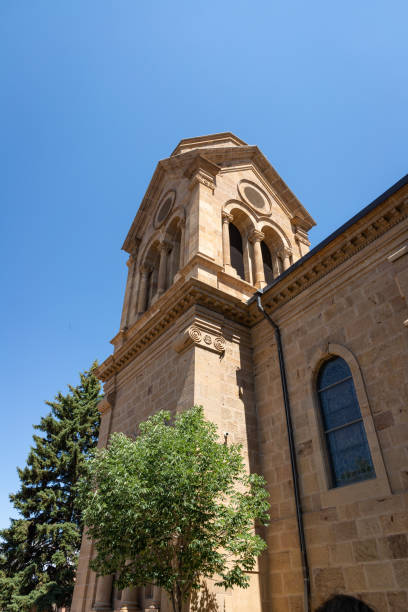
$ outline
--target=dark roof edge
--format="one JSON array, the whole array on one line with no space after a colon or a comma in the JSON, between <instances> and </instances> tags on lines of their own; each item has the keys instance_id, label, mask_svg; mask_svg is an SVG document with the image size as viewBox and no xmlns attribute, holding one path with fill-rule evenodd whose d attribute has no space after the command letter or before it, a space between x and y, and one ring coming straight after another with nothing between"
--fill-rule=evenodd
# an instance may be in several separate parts
<instances>
[{"instance_id":1,"label":"dark roof edge","mask_svg":"<svg viewBox=\"0 0 408 612\"><path fill-rule=\"evenodd\" d=\"M387 190L373 201L362 209L355 215L337 229L305 255L297 261L285 271L281 274L271 283L262 289L260 289L255 293L263 294L282 280L321 250L340 235L365 216L406 185L408 184L408 174L407 174L399 180ZM248 305L255 300L256 294L247 301Z\"/></svg>"}]
</instances>

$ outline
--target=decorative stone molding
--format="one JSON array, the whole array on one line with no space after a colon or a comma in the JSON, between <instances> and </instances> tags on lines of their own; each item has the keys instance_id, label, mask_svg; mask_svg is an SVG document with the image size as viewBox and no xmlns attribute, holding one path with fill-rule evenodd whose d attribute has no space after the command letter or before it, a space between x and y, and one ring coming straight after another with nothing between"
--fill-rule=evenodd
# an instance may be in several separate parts
<instances>
[{"instance_id":1,"label":"decorative stone molding","mask_svg":"<svg viewBox=\"0 0 408 612\"><path fill-rule=\"evenodd\" d=\"M113 391L111 392L106 394L98 404L98 411L99 411L101 415L113 408L115 401L116 397L116 393L117 392Z\"/></svg>"},{"instance_id":2,"label":"decorative stone molding","mask_svg":"<svg viewBox=\"0 0 408 612\"><path fill-rule=\"evenodd\" d=\"M196 155L192 162L187 168L183 174L192 181L189 186L190 191L198 184L202 184L214 192L215 186L215 178L220 170L220 167L202 155Z\"/></svg>"},{"instance_id":3,"label":"decorative stone molding","mask_svg":"<svg viewBox=\"0 0 408 612\"><path fill-rule=\"evenodd\" d=\"M153 225L156 229L160 227L168 218L174 206L176 198L176 192L173 188L164 194L161 199L156 211Z\"/></svg>"},{"instance_id":4,"label":"decorative stone molding","mask_svg":"<svg viewBox=\"0 0 408 612\"><path fill-rule=\"evenodd\" d=\"M173 344L173 347L176 352L181 353L188 349L194 345L215 352L223 354L226 348L226 342L224 337L219 335L215 335L212 333L203 333L201 329L195 324L193 324L183 331Z\"/></svg>"},{"instance_id":5,"label":"decorative stone molding","mask_svg":"<svg viewBox=\"0 0 408 612\"><path fill-rule=\"evenodd\" d=\"M168 289L164 295L128 329L126 342L102 363L97 370L97 376L103 381L109 380L115 373L119 372L129 364L133 359L147 348L165 332L172 324L190 308L196 306L202 306L220 314L235 322L248 326L251 321L247 304L241 300L196 279L192 278L186 282L174 285ZM208 264L207 259L197 255L188 264L192 265L201 262ZM248 284L241 281L242 285L251 288ZM115 345L117 335L111 342ZM231 278L225 274L225 278Z\"/></svg>"},{"instance_id":6,"label":"decorative stone molding","mask_svg":"<svg viewBox=\"0 0 408 612\"><path fill-rule=\"evenodd\" d=\"M408 268L406 262L405 265L396 272L394 278L400 294L405 301L408 307ZM404 244L393 253L387 257L387 261L392 264L393 264L402 257L408 254L408 244ZM402 324L406 327L408 327L408 319L405 319Z\"/></svg>"},{"instance_id":7,"label":"decorative stone molding","mask_svg":"<svg viewBox=\"0 0 408 612\"><path fill-rule=\"evenodd\" d=\"M308 238L308 229L310 229L310 226L306 224L303 220L296 216L291 219L291 223L294 233L295 241L299 243L300 242L310 248L310 242Z\"/></svg>"},{"instance_id":8,"label":"decorative stone molding","mask_svg":"<svg viewBox=\"0 0 408 612\"><path fill-rule=\"evenodd\" d=\"M127 261L126 262L127 267L130 268L131 268L131 266L135 264L136 258L134 255L130 255Z\"/></svg>"},{"instance_id":9,"label":"decorative stone molding","mask_svg":"<svg viewBox=\"0 0 408 612\"><path fill-rule=\"evenodd\" d=\"M228 212L224 210L222 212L222 217L223 223L228 224L233 222L233 215Z\"/></svg>"},{"instance_id":10,"label":"decorative stone molding","mask_svg":"<svg viewBox=\"0 0 408 612\"><path fill-rule=\"evenodd\" d=\"M253 243L257 242L261 242L264 238L265 237L264 233L256 229L254 229L248 237L249 241Z\"/></svg>"},{"instance_id":11,"label":"decorative stone molding","mask_svg":"<svg viewBox=\"0 0 408 612\"><path fill-rule=\"evenodd\" d=\"M278 255L283 258L288 257L292 254L292 250L288 247L287 246L283 246L279 251Z\"/></svg>"},{"instance_id":12,"label":"decorative stone molding","mask_svg":"<svg viewBox=\"0 0 408 612\"><path fill-rule=\"evenodd\" d=\"M208 158L201 154L197 154L199 155L195 155L192 161L185 170L184 174L187 178L191 178L199 171L205 172L208 176L214 179L219 172L221 168L215 163L209 160Z\"/></svg>"},{"instance_id":13,"label":"decorative stone molding","mask_svg":"<svg viewBox=\"0 0 408 612\"><path fill-rule=\"evenodd\" d=\"M140 274L143 276L147 276L151 270L151 266L149 263L145 262L140 265Z\"/></svg>"},{"instance_id":14,"label":"decorative stone molding","mask_svg":"<svg viewBox=\"0 0 408 612\"><path fill-rule=\"evenodd\" d=\"M133 239L133 243L130 246L129 250L131 257L133 257L136 261L140 246L142 241L141 240L140 238L136 237Z\"/></svg>"},{"instance_id":15,"label":"decorative stone molding","mask_svg":"<svg viewBox=\"0 0 408 612\"><path fill-rule=\"evenodd\" d=\"M192 190L197 184L201 184L209 188L213 193L215 189L215 184L214 180L212 180L210 176L205 173L201 171L198 171L193 177L189 186L189 189Z\"/></svg>"},{"instance_id":16,"label":"decorative stone molding","mask_svg":"<svg viewBox=\"0 0 408 612\"><path fill-rule=\"evenodd\" d=\"M251 208L256 210L264 215L270 215L271 211L271 203L270 198L266 192L258 185L252 181L246 179L242 179L237 186L238 193L242 200L248 204Z\"/></svg>"},{"instance_id":17,"label":"decorative stone molding","mask_svg":"<svg viewBox=\"0 0 408 612\"><path fill-rule=\"evenodd\" d=\"M387 257L387 260L391 263L395 261L404 255L408 254L408 244L405 244L396 251Z\"/></svg>"},{"instance_id":18,"label":"decorative stone molding","mask_svg":"<svg viewBox=\"0 0 408 612\"><path fill-rule=\"evenodd\" d=\"M214 348L217 352L224 353L226 349L226 343L225 339L221 336L218 336L214 338L213 344Z\"/></svg>"},{"instance_id":19,"label":"decorative stone molding","mask_svg":"<svg viewBox=\"0 0 408 612\"><path fill-rule=\"evenodd\" d=\"M161 251L168 251L171 247L172 246L171 242L167 239L161 239L158 244L158 250Z\"/></svg>"}]
</instances>

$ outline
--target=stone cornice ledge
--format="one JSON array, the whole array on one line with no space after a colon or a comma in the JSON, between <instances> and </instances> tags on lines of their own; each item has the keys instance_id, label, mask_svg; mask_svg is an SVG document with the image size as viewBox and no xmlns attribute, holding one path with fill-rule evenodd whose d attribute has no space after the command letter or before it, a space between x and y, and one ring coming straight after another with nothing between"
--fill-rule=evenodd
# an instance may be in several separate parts
<instances>
[{"instance_id":1,"label":"stone cornice ledge","mask_svg":"<svg viewBox=\"0 0 408 612\"><path fill-rule=\"evenodd\" d=\"M391 206L383 207L381 211L377 210L354 226L347 230L322 249L308 257L307 254L305 261L300 260L279 277L263 294L263 305L269 313L291 300L344 262L352 257L388 231L393 227L408 217L408 197L404 197L397 201L393 200ZM251 324L258 322L261 318L253 299L249 299Z\"/></svg>"},{"instance_id":2,"label":"stone cornice ledge","mask_svg":"<svg viewBox=\"0 0 408 612\"><path fill-rule=\"evenodd\" d=\"M241 324L248 325L250 321L248 307L244 302L218 289L196 279L191 278L174 292L169 289L156 304L159 307L151 317L146 319L143 317L132 326L131 337L125 335L123 345L115 351L114 355L110 356L97 368L96 375L104 382L123 369L169 328L177 319L191 307L195 305L203 306ZM221 352L215 345L216 352ZM211 340L214 346L215 338Z\"/></svg>"}]
</instances>

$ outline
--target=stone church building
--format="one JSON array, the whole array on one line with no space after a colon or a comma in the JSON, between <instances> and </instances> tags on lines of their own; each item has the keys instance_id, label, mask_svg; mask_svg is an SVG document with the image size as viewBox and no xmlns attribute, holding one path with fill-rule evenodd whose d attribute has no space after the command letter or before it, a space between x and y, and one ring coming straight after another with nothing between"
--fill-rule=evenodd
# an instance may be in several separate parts
<instances>
[{"instance_id":1,"label":"stone church building","mask_svg":"<svg viewBox=\"0 0 408 612\"><path fill-rule=\"evenodd\" d=\"M209 605L197 604L195 610L218 612L301 612L314 609L329 593L340 592L359 595L382 612L408 611L408 433L407 410L408 382L408 174L311 251L308 232L316 223L256 146L249 146L230 132L182 140L168 159L160 160L122 248L129 254L127 283L119 333L112 340L114 351L98 369L105 388L99 444L105 446L111 433L119 430L134 436L138 423L162 408L177 412L202 403L208 418L217 424L221 433L228 432L228 441L242 443L249 469L263 474L267 481L271 502L270 523L264 534L268 547L250 577L250 589L226 591L209 584ZM118 592L110 575L97 578L87 565L93 553L91 541L83 539L71 612L113 610L170 610L165 596L153 585Z\"/></svg>"}]
</instances>

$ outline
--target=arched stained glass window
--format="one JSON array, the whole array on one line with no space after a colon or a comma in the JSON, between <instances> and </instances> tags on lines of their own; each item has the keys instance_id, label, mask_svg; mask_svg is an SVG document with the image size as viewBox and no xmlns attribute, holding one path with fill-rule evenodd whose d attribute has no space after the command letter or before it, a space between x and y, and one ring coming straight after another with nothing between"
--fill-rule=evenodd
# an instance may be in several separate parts
<instances>
[{"instance_id":1,"label":"arched stained glass window","mask_svg":"<svg viewBox=\"0 0 408 612\"><path fill-rule=\"evenodd\" d=\"M374 477L375 473L353 380L350 369L346 362L341 357L334 357L323 364L318 375L317 386L328 456L331 470L332 486L337 487L357 482Z\"/></svg>"},{"instance_id":2,"label":"arched stained glass window","mask_svg":"<svg viewBox=\"0 0 408 612\"><path fill-rule=\"evenodd\" d=\"M231 223L229 223L230 250L231 265L236 271L239 276L245 281L244 263L243 258L243 251L242 238L240 233L237 227Z\"/></svg>"}]
</instances>

